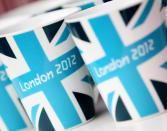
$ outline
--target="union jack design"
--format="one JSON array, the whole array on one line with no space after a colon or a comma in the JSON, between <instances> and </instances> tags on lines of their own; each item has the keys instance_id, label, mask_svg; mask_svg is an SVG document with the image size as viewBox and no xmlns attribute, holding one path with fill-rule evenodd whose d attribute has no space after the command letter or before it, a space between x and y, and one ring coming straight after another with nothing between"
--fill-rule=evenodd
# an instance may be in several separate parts
<instances>
[{"instance_id":1,"label":"union jack design","mask_svg":"<svg viewBox=\"0 0 167 131\"><path fill-rule=\"evenodd\" d=\"M0 130L2 131L21 130L25 129L32 128L31 124L25 113L23 108L19 100L18 96L13 87L11 84L11 82L7 76L3 65L0 62L0 106L1 104L0 113Z\"/></svg>"},{"instance_id":2,"label":"union jack design","mask_svg":"<svg viewBox=\"0 0 167 131\"><path fill-rule=\"evenodd\" d=\"M112 11L108 14L99 16L93 18L83 19L79 22L69 22L68 26L72 34L72 36L81 54L103 97L108 108L114 119L118 122L128 120L136 120L159 112L163 112L167 107L167 101L166 97L167 87L167 80L165 79L167 75L167 46L166 33L164 19L162 16L162 0L142 0L130 7ZM149 44L151 52L147 53L147 49L142 46ZM138 54L138 49L143 48L144 52Z\"/></svg>"},{"instance_id":3,"label":"union jack design","mask_svg":"<svg viewBox=\"0 0 167 131\"><path fill-rule=\"evenodd\" d=\"M93 100L93 95L90 79L90 75L86 68L80 55L72 40L71 36L63 20L58 22L20 34L0 39L3 44L1 57L6 67L6 70L9 75L22 102L32 122L37 130L44 130L48 131L61 130L68 129L85 122L91 119L95 115Z\"/></svg>"}]
</instances>

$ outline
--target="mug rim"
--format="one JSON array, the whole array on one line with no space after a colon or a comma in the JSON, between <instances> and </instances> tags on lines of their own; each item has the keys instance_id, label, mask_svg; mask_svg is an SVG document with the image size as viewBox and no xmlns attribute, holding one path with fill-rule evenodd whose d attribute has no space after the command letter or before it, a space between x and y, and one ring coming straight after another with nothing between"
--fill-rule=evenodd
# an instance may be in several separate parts
<instances>
[{"instance_id":1,"label":"mug rim","mask_svg":"<svg viewBox=\"0 0 167 131\"><path fill-rule=\"evenodd\" d=\"M26 14L31 15L41 13L50 9L58 7L63 5L64 4L69 3L70 0L61 0L63 1L59 0L54 1L52 0L48 0L46 1L38 1L31 3L28 4L15 9L11 11L10 11L4 15L3 14L0 18L4 18L18 15L22 15ZM30 12L28 11L32 10L35 12ZM19 12L23 12L24 13L19 13ZM40 9L37 8L41 7L40 8ZM34 10L35 9L37 10Z\"/></svg>"},{"instance_id":2,"label":"mug rim","mask_svg":"<svg viewBox=\"0 0 167 131\"><path fill-rule=\"evenodd\" d=\"M114 0L112 1L111 1L95 6L81 11L67 17L65 20L67 23L77 22L78 21L82 21L84 19L88 19L92 18L106 14L110 13L114 11L117 11L119 9L126 9L127 7L131 7L131 6L139 4L142 0L134 0L136 1L132 0Z\"/></svg>"},{"instance_id":3,"label":"mug rim","mask_svg":"<svg viewBox=\"0 0 167 131\"><path fill-rule=\"evenodd\" d=\"M68 16L71 15L76 12L80 11L80 8L76 7L75 8L71 8L63 9L51 12L46 13L33 17L30 18L17 23L5 28L2 29L4 30L1 30L0 38L6 37L8 36L20 34L26 32L31 31L37 28L41 28L48 25L55 23L64 19ZM36 22L35 21L40 23L33 23Z\"/></svg>"},{"instance_id":4,"label":"mug rim","mask_svg":"<svg viewBox=\"0 0 167 131\"><path fill-rule=\"evenodd\" d=\"M0 33L1 35L1 30L4 30L2 29L9 27L7 26L11 26L15 24L20 23L20 22L25 20L31 17L30 15L18 15L20 16L15 16L3 18L0 20L0 25L1 25L0 29Z\"/></svg>"}]
</instances>

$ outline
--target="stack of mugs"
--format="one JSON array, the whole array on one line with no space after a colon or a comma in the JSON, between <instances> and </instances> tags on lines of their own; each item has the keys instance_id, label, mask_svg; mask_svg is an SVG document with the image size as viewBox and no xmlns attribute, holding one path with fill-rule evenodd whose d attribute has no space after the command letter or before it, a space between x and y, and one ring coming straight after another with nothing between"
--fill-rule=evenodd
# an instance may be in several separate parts
<instances>
[{"instance_id":1,"label":"stack of mugs","mask_svg":"<svg viewBox=\"0 0 167 131\"><path fill-rule=\"evenodd\" d=\"M166 2L162 0L86 0L52 0L48 1L41 1L16 9L1 17L0 23L2 23L0 29L0 57L2 62L0 68L0 131L13 131L30 129L34 128L40 131L61 131L71 129L88 122L94 118L95 114L94 103L97 103L98 95L97 88L100 93L110 113L116 124L137 121L151 117L164 112L167 108L167 78L167 38L165 20L165 10Z\"/></svg>"}]
</instances>

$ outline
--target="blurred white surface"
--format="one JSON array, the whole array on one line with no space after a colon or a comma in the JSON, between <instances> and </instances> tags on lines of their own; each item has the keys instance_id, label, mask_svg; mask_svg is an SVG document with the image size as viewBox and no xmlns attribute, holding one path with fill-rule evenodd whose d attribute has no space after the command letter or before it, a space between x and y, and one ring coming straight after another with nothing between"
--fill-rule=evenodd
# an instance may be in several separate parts
<instances>
[{"instance_id":1,"label":"blurred white surface","mask_svg":"<svg viewBox=\"0 0 167 131\"><path fill-rule=\"evenodd\" d=\"M129 124L131 125L126 125L119 127L117 127L117 131L167 131L167 112L165 113L164 113L160 115L158 115L152 118L141 121L139 122Z\"/></svg>"},{"instance_id":2,"label":"blurred white surface","mask_svg":"<svg viewBox=\"0 0 167 131\"><path fill-rule=\"evenodd\" d=\"M112 119L103 102L100 102L97 107L97 114L95 118L89 122L83 125L82 125L70 130L71 131L167 131L167 112L152 118L144 120L134 123L132 123L124 125L118 126L116 127ZM33 131L32 129L31 131Z\"/></svg>"}]
</instances>

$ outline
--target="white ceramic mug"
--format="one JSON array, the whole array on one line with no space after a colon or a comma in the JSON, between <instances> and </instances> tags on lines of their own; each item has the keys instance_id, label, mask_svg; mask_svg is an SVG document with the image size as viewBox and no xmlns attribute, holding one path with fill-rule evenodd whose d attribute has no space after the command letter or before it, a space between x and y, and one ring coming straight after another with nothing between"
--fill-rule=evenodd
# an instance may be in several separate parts
<instances>
[{"instance_id":1,"label":"white ceramic mug","mask_svg":"<svg viewBox=\"0 0 167 131\"><path fill-rule=\"evenodd\" d=\"M116 0L94 7L93 7L75 14L66 19L67 24L73 35L73 38L100 92L111 114L116 122L134 121L163 112L167 109L167 100L166 102L167 94L166 86L167 80L166 78L167 74L167 43L166 36L165 21L162 15L162 0Z\"/></svg>"},{"instance_id":2,"label":"white ceramic mug","mask_svg":"<svg viewBox=\"0 0 167 131\"><path fill-rule=\"evenodd\" d=\"M11 80L36 130L50 131L55 130L64 130L69 129L87 122L93 118L95 114L94 108L93 97L93 90L92 90L90 78L88 70L86 68L77 48L72 40L71 36L65 23L64 24L64 19L71 14L78 12L81 9L77 8L70 8L66 9L52 12L41 15L39 15L29 19L23 23L18 24L2 31L4 35L0 35L0 43L3 47L0 49L2 54L0 55L5 66L9 77Z\"/></svg>"}]
</instances>

